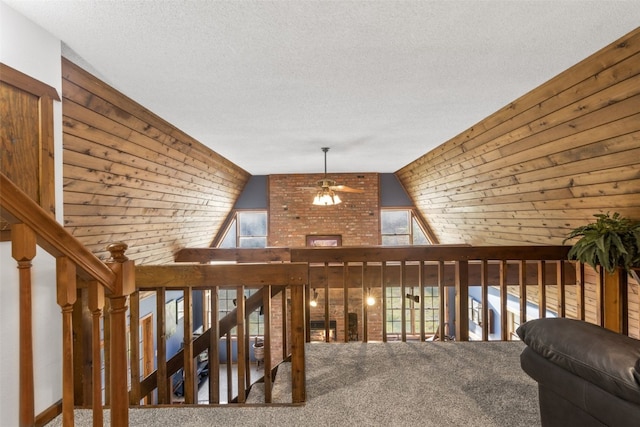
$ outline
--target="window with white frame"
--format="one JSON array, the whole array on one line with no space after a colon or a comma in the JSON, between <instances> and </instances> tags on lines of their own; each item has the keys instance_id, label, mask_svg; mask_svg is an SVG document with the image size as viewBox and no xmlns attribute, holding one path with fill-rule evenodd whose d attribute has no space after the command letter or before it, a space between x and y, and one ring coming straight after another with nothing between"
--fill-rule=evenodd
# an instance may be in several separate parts
<instances>
[{"instance_id":1,"label":"window with white frame","mask_svg":"<svg viewBox=\"0 0 640 427\"><path fill-rule=\"evenodd\" d=\"M226 231L225 235L219 246L221 248L264 248L267 244L267 211L239 211L232 220Z\"/></svg>"},{"instance_id":2,"label":"window with white frame","mask_svg":"<svg viewBox=\"0 0 640 427\"><path fill-rule=\"evenodd\" d=\"M381 209L381 244L387 246L418 245L426 245L430 244L424 231L415 216L412 209Z\"/></svg>"},{"instance_id":3,"label":"window with white frame","mask_svg":"<svg viewBox=\"0 0 640 427\"><path fill-rule=\"evenodd\" d=\"M405 307L405 333L410 336L415 336L419 335L421 331L420 324L421 320L420 315L420 310L424 310L424 329L426 334L433 334L436 332L439 319L439 291L437 287L424 287L424 294L420 295L420 287L405 287L405 295L402 294L402 288L399 286L388 286L385 288L386 296L386 329L387 335L399 335L402 331L402 304L404 299Z\"/></svg>"},{"instance_id":4,"label":"window with white frame","mask_svg":"<svg viewBox=\"0 0 640 427\"><path fill-rule=\"evenodd\" d=\"M267 244L267 211L238 211L228 226L224 237L218 247L223 248L264 248ZM219 318L222 318L235 309L237 302L237 293L236 289L219 289ZM262 335L264 331L263 316L257 311L250 313L249 322L249 332L250 336ZM244 294L244 298L248 298L256 292L256 289L247 289ZM235 327L231 333L236 334Z\"/></svg>"},{"instance_id":5,"label":"window with white frame","mask_svg":"<svg viewBox=\"0 0 640 427\"><path fill-rule=\"evenodd\" d=\"M402 295L400 285L386 287L386 322L387 334L400 334L402 330L402 304L405 299L405 330L408 335L418 335L420 331L420 310L424 310L424 329L427 334L436 332L439 319L439 295L437 287L424 287L424 294L420 295L420 287L405 287L407 294ZM426 245L430 244L412 209L381 209L381 239L382 245L389 246L418 245Z\"/></svg>"}]
</instances>

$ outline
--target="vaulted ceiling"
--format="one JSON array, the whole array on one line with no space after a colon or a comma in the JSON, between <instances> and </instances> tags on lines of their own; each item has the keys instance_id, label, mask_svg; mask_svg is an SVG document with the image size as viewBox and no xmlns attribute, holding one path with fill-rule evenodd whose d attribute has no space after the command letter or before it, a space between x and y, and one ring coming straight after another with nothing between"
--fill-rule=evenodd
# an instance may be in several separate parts
<instances>
[{"instance_id":1,"label":"vaulted ceiling","mask_svg":"<svg viewBox=\"0 0 640 427\"><path fill-rule=\"evenodd\" d=\"M63 41L64 55L253 175L285 173L317 173L323 168L321 147L330 147L328 168L336 172L394 172L636 27L640 21L640 2L634 1L344 1L234 1L141 1L51 0L43 1L1 0Z\"/></svg>"}]
</instances>

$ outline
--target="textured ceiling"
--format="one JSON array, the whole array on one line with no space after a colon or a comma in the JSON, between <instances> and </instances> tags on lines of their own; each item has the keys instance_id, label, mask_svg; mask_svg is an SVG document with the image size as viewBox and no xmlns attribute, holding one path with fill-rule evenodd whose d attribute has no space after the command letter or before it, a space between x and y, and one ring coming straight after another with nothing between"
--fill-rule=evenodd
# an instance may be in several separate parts
<instances>
[{"instance_id":1,"label":"textured ceiling","mask_svg":"<svg viewBox=\"0 0 640 427\"><path fill-rule=\"evenodd\" d=\"M329 146L328 172L394 172L527 92L637 27L640 20L640 1L521 0L497 1L64 1L1 0L63 41L64 55L252 174L315 173L323 170L322 146Z\"/></svg>"}]
</instances>

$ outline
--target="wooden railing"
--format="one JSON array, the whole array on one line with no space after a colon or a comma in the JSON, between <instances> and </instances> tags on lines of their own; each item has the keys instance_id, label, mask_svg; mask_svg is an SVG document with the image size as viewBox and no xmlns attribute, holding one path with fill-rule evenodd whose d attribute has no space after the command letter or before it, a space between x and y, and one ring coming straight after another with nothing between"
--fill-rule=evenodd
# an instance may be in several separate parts
<instances>
[{"instance_id":1,"label":"wooden railing","mask_svg":"<svg viewBox=\"0 0 640 427\"><path fill-rule=\"evenodd\" d=\"M21 426L35 426L36 416L34 409L34 368L32 314L32 290L31 270L37 244L56 258L56 287L57 301L62 311L62 361L62 425L74 425L74 334L72 314L78 287L77 277L89 288L90 306L95 316L93 326L97 327L106 296L110 303L110 321L107 326L112 332L110 343L110 354L106 351L104 357L108 357L111 376L110 400L112 425L128 426L126 335L126 304L128 296L134 289L134 264L124 256L125 244L111 245L112 258L104 264L72 236L49 214L17 187L4 174L0 174L0 214L11 226L12 255L18 264L20 294L19 309L20 327L19 408L19 422ZM93 399L94 419L98 424L102 424L102 397ZM100 363L93 367L93 376L98 382L96 392L100 391ZM93 347L99 357L100 342L94 338Z\"/></svg>"},{"instance_id":2,"label":"wooden railing","mask_svg":"<svg viewBox=\"0 0 640 427\"><path fill-rule=\"evenodd\" d=\"M521 322L527 321L530 286L535 286L538 295L543 302L539 310L540 316L545 316L547 311L546 300L548 287L553 286L556 293L559 313L565 302L564 296L567 286L576 284L573 264L566 262L568 247L559 246L483 247L438 245L421 247L319 248L291 249L291 260L306 262L310 265L310 287L321 290L315 313L310 313L309 319L318 318L318 311L323 325L329 325L329 312L337 312L329 307L337 299L330 294L341 294L342 315L337 324L336 339L345 342L354 339L354 332L344 320L351 312L359 320L355 336L365 341L375 340L388 341L392 335L405 342L409 337L420 340L449 338L464 342L470 339L470 298L470 290L475 287L480 290L474 299L479 302L477 323L481 339L489 340L493 310L500 315L500 340L509 340L507 309L508 296L519 296L518 316ZM399 320L394 323L388 320L390 288L400 297ZM491 310L489 302L489 288L498 290L499 305ZM370 333L372 317L376 317L379 333L372 337ZM425 324L428 310L433 314L431 323L438 326L429 331ZM371 307L364 302L369 295L379 301ZM430 295L437 296L431 298L432 306L422 302ZM330 340L329 330L325 328L324 340ZM393 333L387 329L390 323L397 327ZM412 327L412 323L419 324L418 328Z\"/></svg>"},{"instance_id":3,"label":"wooden railing","mask_svg":"<svg viewBox=\"0 0 640 427\"><path fill-rule=\"evenodd\" d=\"M516 324L537 317L554 316L575 318L606 326L605 278L582 264L567 261L568 246L517 246L483 247L435 245L418 247L350 247L239 249L186 249L176 253L176 260L199 262L223 261L250 262L303 262L309 264L309 281L306 306L307 340L312 339L310 326L323 329L322 341L372 340L377 341L417 339L422 340L451 338L462 341L471 339L492 340L510 340ZM620 332L637 337L640 333L638 285L634 283L618 299L624 326ZM401 296L399 331L387 331L389 309L386 294L393 287ZM424 302L425 292L437 295L435 306L421 305L415 320L420 326L411 330L407 326L410 321L412 302L405 294ZM425 311L438 314L432 323L438 326L433 331L425 326ZM355 334L349 329L349 317L354 314L358 320ZM377 299L373 307L364 303L369 295ZM472 302L479 306L469 307L470 290L473 294ZM309 304L312 298L317 304L313 309ZM475 329L470 335L469 324Z\"/></svg>"},{"instance_id":4,"label":"wooden railing","mask_svg":"<svg viewBox=\"0 0 640 427\"><path fill-rule=\"evenodd\" d=\"M308 270L306 264L298 263L282 264L246 265L189 265L137 266L136 273L138 291L132 297L131 318L139 318L139 293L156 297L157 330L164 330L166 295L167 291L180 291L183 298L183 348L170 358L166 358L166 334L157 334L157 370L142 380L135 361L140 360L138 337L133 335L136 328L131 328L131 361L132 369L131 404L136 405L154 390L158 390L157 404L171 404L172 396L171 377L180 369L184 369L184 404L197 404L197 374L194 370L197 356L206 351L209 365L209 403L219 404L219 340L226 335L226 343L231 343L230 330L236 327L237 349L237 403L244 403L247 389L250 385L248 352L250 341L246 320L251 312L262 309L264 325L264 363L265 403L271 403L271 370L274 365L290 357L292 366L292 404L305 402L304 327L304 297L305 286L308 282ZM210 300L210 316L207 323L212 326L196 338L193 333L194 315L203 315L192 310L191 300L195 292L200 292ZM257 293L246 299L240 297L236 298L237 308L220 320L218 314L218 289L234 289L239 296L245 294L245 289L258 289ZM282 331L283 342L279 349L272 345L272 329ZM279 313L275 314L271 302L278 294L282 294L283 303L278 304ZM272 324L274 318L282 319L280 325ZM232 353L227 347L226 357L229 361ZM230 376L230 363L227 363L227 376ZM227 402L234 396L227 395Z\"/></svg>"}]
</instances>

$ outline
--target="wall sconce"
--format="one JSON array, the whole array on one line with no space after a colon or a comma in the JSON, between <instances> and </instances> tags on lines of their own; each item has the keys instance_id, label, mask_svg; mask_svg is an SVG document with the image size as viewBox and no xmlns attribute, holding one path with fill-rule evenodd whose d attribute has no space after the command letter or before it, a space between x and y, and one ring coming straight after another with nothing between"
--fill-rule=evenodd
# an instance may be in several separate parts
<instances>
[{"instance_id":1,"label":"wall sconce","mask_svg":"<svg viewBox=\"0 0 640 427\"><path fill-rule=\"evenodd\" d=\"M237 298L235 298L232 300L233 306L237 306ZM246 301L247 297L245 295L244 299L246 303Z\"/></svg>"},{"instance_id":2,"label":"wall sconce","mask_svg":"<svg viewBox=\"0 0 640 427\"><path fill-rule=\"evenodd\" d=\"M318 294L315 288L313 290L313 297L310 301L310 303L309 303L311 307L317 307L318 303L317 304Z\"/></svg>"},{"instance_id":3,"label":"wall sconce","mask_svg":"<svg viewBox=\"0 0 640 427\"><path fill-rule=\"evenodd\" d=\"M406 298L410 299L411 300L416 303L419 303L420 301L420 296L418 295L406 294Z\"/></svg>"},{"instance_id":4,"label":"wall sconce","mask_svg":"<svg viewBox=\"0 0 640 427\"><path fill-rule=\"evenodd\" d=\"M370 290L370 288L368 288L368 294L366 299L366 303L368 306L372 306L375 305L376 302L375 297L372 296Z\"/></svg>"}]
</instances>

